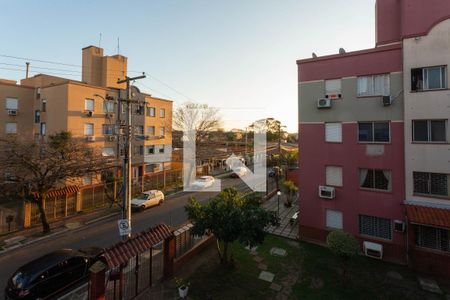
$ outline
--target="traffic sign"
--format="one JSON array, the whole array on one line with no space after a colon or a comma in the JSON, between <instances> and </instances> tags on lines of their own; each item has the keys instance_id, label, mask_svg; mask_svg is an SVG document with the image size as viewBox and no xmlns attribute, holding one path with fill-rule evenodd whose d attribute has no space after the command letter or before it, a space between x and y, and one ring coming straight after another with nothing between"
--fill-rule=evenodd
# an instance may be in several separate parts
<instances>
[{"instance_id":1,"label":"traffic sign","mask_svg":"<svg viewBox=\"0 0 450 300\"><path fill-rule=\"evenodd\" d=\"M123 236L131 234L131 228L129 223L127 219L122 219L118 221L119 233L122 237Z\"/></svg>"}]
</instances>

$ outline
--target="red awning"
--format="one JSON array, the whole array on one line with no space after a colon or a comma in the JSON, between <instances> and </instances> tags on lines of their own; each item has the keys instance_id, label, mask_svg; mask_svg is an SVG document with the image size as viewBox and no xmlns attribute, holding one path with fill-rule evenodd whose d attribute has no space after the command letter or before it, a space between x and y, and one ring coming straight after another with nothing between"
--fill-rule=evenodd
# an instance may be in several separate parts
<instances>
[{"instance_id":1,"label":"red awning","mask_svg":"<svg viewBox=\"0 0 450 300\"><path fill-rule=\"evenodd\" d=\"M172 232L168 226L164 224L160 224L156 226L140 233L124 241L118 243L112 247L108 249L106 249L103 255L105 258L109 267L111 268L116 267L126 262L133 257L138 255L146 251L171 236L172 236Z\"/></svg>"},{"instance_id":2,"label":"red awning","mask_svg":"<svg viewBox=\"0 0 450 300\"><path fill-rule=\"evenodd\" d=\"M49 190L51 191L47 192L47 196L48 198L53 197L69 195L77 193L79 190L78 186L67 186L59 189ZM36 197L37 197L37 193L35 192L32 194Z\"/></svg>"},{"instance_id":3,"label":"red awning","mask_svg":"<svg viewBox=\"0 0 450 300\"><path fill-rule=\"evenodd\" d=\"M437 208L414 205L406 205L407 215L409 222L418 224L450 228L450 209Z\"/></svg>"}]
</instances>

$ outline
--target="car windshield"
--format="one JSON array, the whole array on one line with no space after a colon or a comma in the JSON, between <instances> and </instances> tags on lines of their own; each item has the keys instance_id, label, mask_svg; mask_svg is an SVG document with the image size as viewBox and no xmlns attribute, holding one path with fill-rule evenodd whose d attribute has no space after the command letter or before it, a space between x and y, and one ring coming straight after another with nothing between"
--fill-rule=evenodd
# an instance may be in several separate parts
<instances>
[{"instance_id":1,"label":"car windshield","mask_svg":"<svg viewBox=\"0 0 450 300\"><path fill-rule=\"evenodd\" d=\"M136 198L136 199L141 200L147 200L148 196L148 194L141 194L141 195Z\"/></svg>"},{"instance_id":2,"label":"car windshield","mask_svg":"<svg viewBox=\"0 0 450 300\"><path fill-rule=\"evenodd\" d=\"M207 178L202 177L197 180L199 181L208 181L208 178Z\"/></svg>"},{"instance_id":3,"label":"car windshield","mask_svg":"<svg viewBox=\"0 0 450 300\"><path fill-rule=\"evenodd\" d=\"M17 272L12 278L12 283L15 288L20 289L24 288L26 285L29 279L27 275L21 272Z\"/></svg>"}]
</instances>

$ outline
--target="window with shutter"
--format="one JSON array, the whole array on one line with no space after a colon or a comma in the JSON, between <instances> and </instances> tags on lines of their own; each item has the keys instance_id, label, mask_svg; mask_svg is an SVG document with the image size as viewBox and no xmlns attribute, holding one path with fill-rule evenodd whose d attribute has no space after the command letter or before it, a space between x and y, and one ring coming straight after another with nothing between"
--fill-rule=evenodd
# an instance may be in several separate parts
<instances>
[{"instance_id":1,"label":"window with shutter","mask_svg":"<svg viewBox=\"0 0 450 300\"><path fill-rule=\"evenodd\" d=\"M326 227L328 228L339 229L343 229L343 217L342 212L328 209L326 211Z\"/></svg>"},{"instance_id":2,"label":"window with shutter","mask_svg":"<svg viewBox=\"0 0 450 300\"><path fill-rule=\"evenodd\" d=\"M342 124L340 123L325 123L325 138L326 142L335 142L339 143L342 142Z\"/></svg>"},{"instance_id":3,"label":"window with shutter","mask_svg":"<svg viewBox=\"0 0 450 300\"><path fill-rule=\"evenodd\" d=\"M342 167L334 166L326 166L326 185L335 186L340 186L344 185L341 183L343 182L342 177Z\"/></svg>"},{"instance_id":4,"label":"window with shutter","mask_svg":"<svg viewBox=\"0 0 450 300\"><path fill-rule=\"evenodd\" d=\"M391 239L392 235L391 220L385 218L373 217L375 216L360 215L359 220L360 234L386 239Z\"/></svg>"}]
</instances>

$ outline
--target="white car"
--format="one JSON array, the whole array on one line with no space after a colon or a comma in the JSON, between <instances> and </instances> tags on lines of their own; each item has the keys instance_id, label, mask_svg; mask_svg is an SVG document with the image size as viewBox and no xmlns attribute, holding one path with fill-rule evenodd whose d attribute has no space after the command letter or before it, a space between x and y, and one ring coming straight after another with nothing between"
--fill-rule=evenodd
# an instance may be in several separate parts
<instances>
[{"instance_id":1,"label":"white car","mask_svg":"<svg viewBox=\"0 0 450 300\"><path fill-rule=\"evenodd\" d=\"M143 211L147 208L154 206L159 205L164 202L164 195L162 191L156 190L150 190L143 192L139 197L131 199L131 205L132 209Z\"/></svg>"},{"instance_id":2,"label":"white car","mask_svg":"<svg viewBox=\"0 0 450 300\"><path fill-rule=\"evenodd\" d=\"M201 176L192 183L192 187L195 189L204 189L210 187L214 184L215 180L214 177L210 176Z\"/></svg>"}]
</instances>

